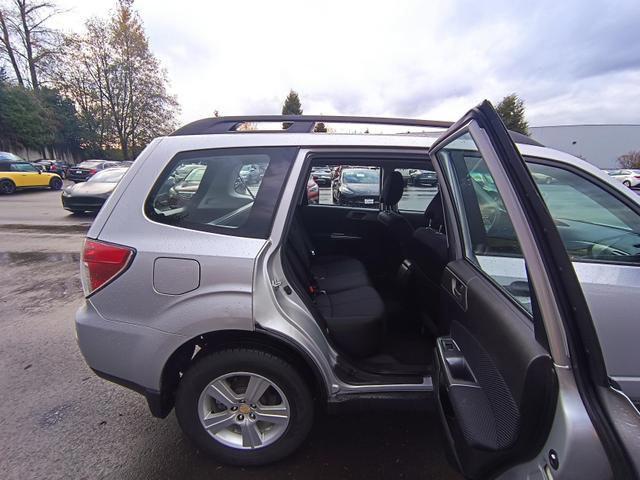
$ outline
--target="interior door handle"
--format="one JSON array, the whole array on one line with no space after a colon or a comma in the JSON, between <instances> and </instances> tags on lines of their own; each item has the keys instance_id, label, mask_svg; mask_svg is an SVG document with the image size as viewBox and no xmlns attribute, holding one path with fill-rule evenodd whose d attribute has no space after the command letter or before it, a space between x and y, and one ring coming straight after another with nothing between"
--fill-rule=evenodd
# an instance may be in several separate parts
<instances>
[{"instance_id":1,"label":"interior door handle","mask_svg":"<svg viewBox=\"0 0 640 480\"><path fill-rule=\"evenodd\" d=\"M456 279L454 279L452 283L453 283L452 290L455 296L457 297L461 297L465 294L466 290L466 288L464 284Z\"/></svg>"},{"instance_id":2,"label":"interior door handle","mask_svg":"<svg viewBox=\"0 0 640 480\"><path fill-rule=\"evenodd\" d=\"M466 285L455 276L451 276L451 293L455 300L462 309L466 311L467 305L467 289Z\"/></svg>"}]
</instances>

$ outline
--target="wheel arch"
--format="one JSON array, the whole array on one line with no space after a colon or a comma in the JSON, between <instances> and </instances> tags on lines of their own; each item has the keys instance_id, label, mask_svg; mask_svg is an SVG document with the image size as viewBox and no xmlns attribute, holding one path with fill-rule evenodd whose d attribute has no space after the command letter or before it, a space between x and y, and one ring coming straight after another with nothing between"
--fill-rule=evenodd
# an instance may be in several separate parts
<instances>
[{"instance_id":1,"label":"wheel arch","mask_svg":"<svg viewBox=\"0 0 640 480\"><path fill-rule=\"evenodd\" d=\"M325 403L328 396L327 389L320 371L311 358L292 342L262 329L252 331L236 330L225 330L209 332L197 336L185 342L172 353L163 367L160 384L160 391L154 405L150 405L152 414L157 417L164 418L169 414L175 404L175 396L182 374L204 355L208 353L234 348L255 348L276 355L290 363L300 374L307 383L315 400L319 402Z\"/></svg>"}]
</instances>

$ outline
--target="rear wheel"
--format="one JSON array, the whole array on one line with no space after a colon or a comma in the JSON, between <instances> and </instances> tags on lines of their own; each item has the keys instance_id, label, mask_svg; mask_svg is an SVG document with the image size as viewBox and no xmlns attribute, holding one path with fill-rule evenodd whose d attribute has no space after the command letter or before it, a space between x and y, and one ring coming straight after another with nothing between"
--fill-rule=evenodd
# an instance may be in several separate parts
<instances>
[{"instance_id":1,"label":"rear wheel","mask_svg":"<svg viewBox=\"0 0 640 480\"><path fill-rule=\"evenodd\" d=\"M12 180L6 179L0 181L0 194L11 194L15 192L16 188L15 184Z\"/></svg>"},{"instance_id":2,"label":"rear wheel","mask_svg":"<svg viewBox=\"0 0 640 480\"><path fill-rule=\"evenodd\" d=\"M59 190L63 187L63 182L61 178L57 176L55 177L54 177L50 180L49 185L52 190Z\"/></svg>"},{"instance_id":3,"label":"rear wheel","mask_svg":"<svg viewBox=\"0 0 640 480\"><path fill-rule=\"evenodd\" d=\"M624 182L623 180L623 184L628 187L631 187L631 182L629 180L625 180Z\"/></svg>"},{"instance_id":4,"label":"rear wheel","mask_svg":"<svg viewBox=\"0 0 640 480\"><path fill-rule=\"evenodd\" d=\"M247 349L233 349L210 354L199 360L182 377L176 398L176 415L183 431L199 448L227 464L252 466L267 464L285 457L296 449L304 439L311 428L314 410L312 398L308 387L295 368L280 358L259 350Z\"/></svg>"}]
</instances>

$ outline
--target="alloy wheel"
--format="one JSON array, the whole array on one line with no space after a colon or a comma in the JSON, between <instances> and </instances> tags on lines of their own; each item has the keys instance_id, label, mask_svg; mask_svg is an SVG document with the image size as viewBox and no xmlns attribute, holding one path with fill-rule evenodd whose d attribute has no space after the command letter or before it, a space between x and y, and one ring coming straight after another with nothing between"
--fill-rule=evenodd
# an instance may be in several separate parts
<instances>
[{"instance_id":1,"label":"alloy wheel","mask_svg":"<svg viewBox=\"0 0 640 480\"><path fill-rule=\"evenodd\" d=\"M208 434L217 441L229 447L240 449L256 449L264 447L277 441L285 432L289 423L291 411L289 403L282 390L272 381L258 374L246 372L233 372L219 377L210 382L201 393L198 403L198 413L201 424Z\"/></svg>"}]
</instances>

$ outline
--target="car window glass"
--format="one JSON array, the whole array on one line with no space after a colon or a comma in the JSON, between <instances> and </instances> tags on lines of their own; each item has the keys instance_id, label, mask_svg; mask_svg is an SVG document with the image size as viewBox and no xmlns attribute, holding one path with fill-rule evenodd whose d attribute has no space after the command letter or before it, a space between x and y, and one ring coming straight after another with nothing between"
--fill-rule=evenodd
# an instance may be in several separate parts
<instances>
[{"instance_id":1,"label":"car window glass","mask_svg":"<svg viewBox=\"0 0 640 480\"><path fill-rule=\"evenodd\" d=\"M451 178L459 221L462 229L467 259L488 275L507 294L531 314L531 297L525 264L522 259L521 249L512 223L506 211L503 200L485 161L470 134L466 133L454 140L436 153Z\"/></svg>"},{"instance_id":2,"label":"car window glass","mask_svg":"<svg viewBox=\"0 0 640 480\"><path fill-rule=\"evenodd\" d=\"M240 229L249 236L263 236L270 225L274 208L296 149L288 148L248 148L194 152L187 152L177 156L158 181L147 202L146 211L151 218L160 222L194 229L221 232Z\"/></svg>"},{"instance_id":3,"label":"car window glass","mask_svg":"<svg viewBox=\"0 0 640 480\"><path fill-rule=\"evenodd\" d=\"M308 180L307 191L308 199L310 204L318 204L377 209L379 205L381 176L379 167L372 167L352 165L335 164L331 165L313 167ZM316 187L318 193L316 197Z\"/></svg>"},{"instance_id":4,"label":"car window glass","mask_svg":"<svg viewBox=\"0 0 640 480\"><path fill-rule=\"evenodd\" d=\"M399 210L424 212L427 207L438 191L438 181L436 173L434 170L419 169L413 168L408 169L404 168L396 168L395 171L399 172L403 177L405 188L402 196L398 204Z\"/></svg>"},{"instance_id":5,"label":"car window glass","mask_svg":"<svg viewBox=\"0 0 640 480\"><path fill-rule=\"evenodd\" d=\"M575 261L589 261L640 264L640 216L624 203L609 192L595 183L569 170L539 163L533 163L532 159L528 159L528 166L535 180L561 236L570 258Z\"/></svg>"},{"instance_id":6,"label":"car window glass","mask_svg":"<svg viewBox=\"0 0 640 480\"><path fill-rule=\"evenodd\" d=\"M36 167L30 164L26 163L15 163L11 164L11 171L28 172L37 172L38 170Z\"/></svg>"}]
</instances>

